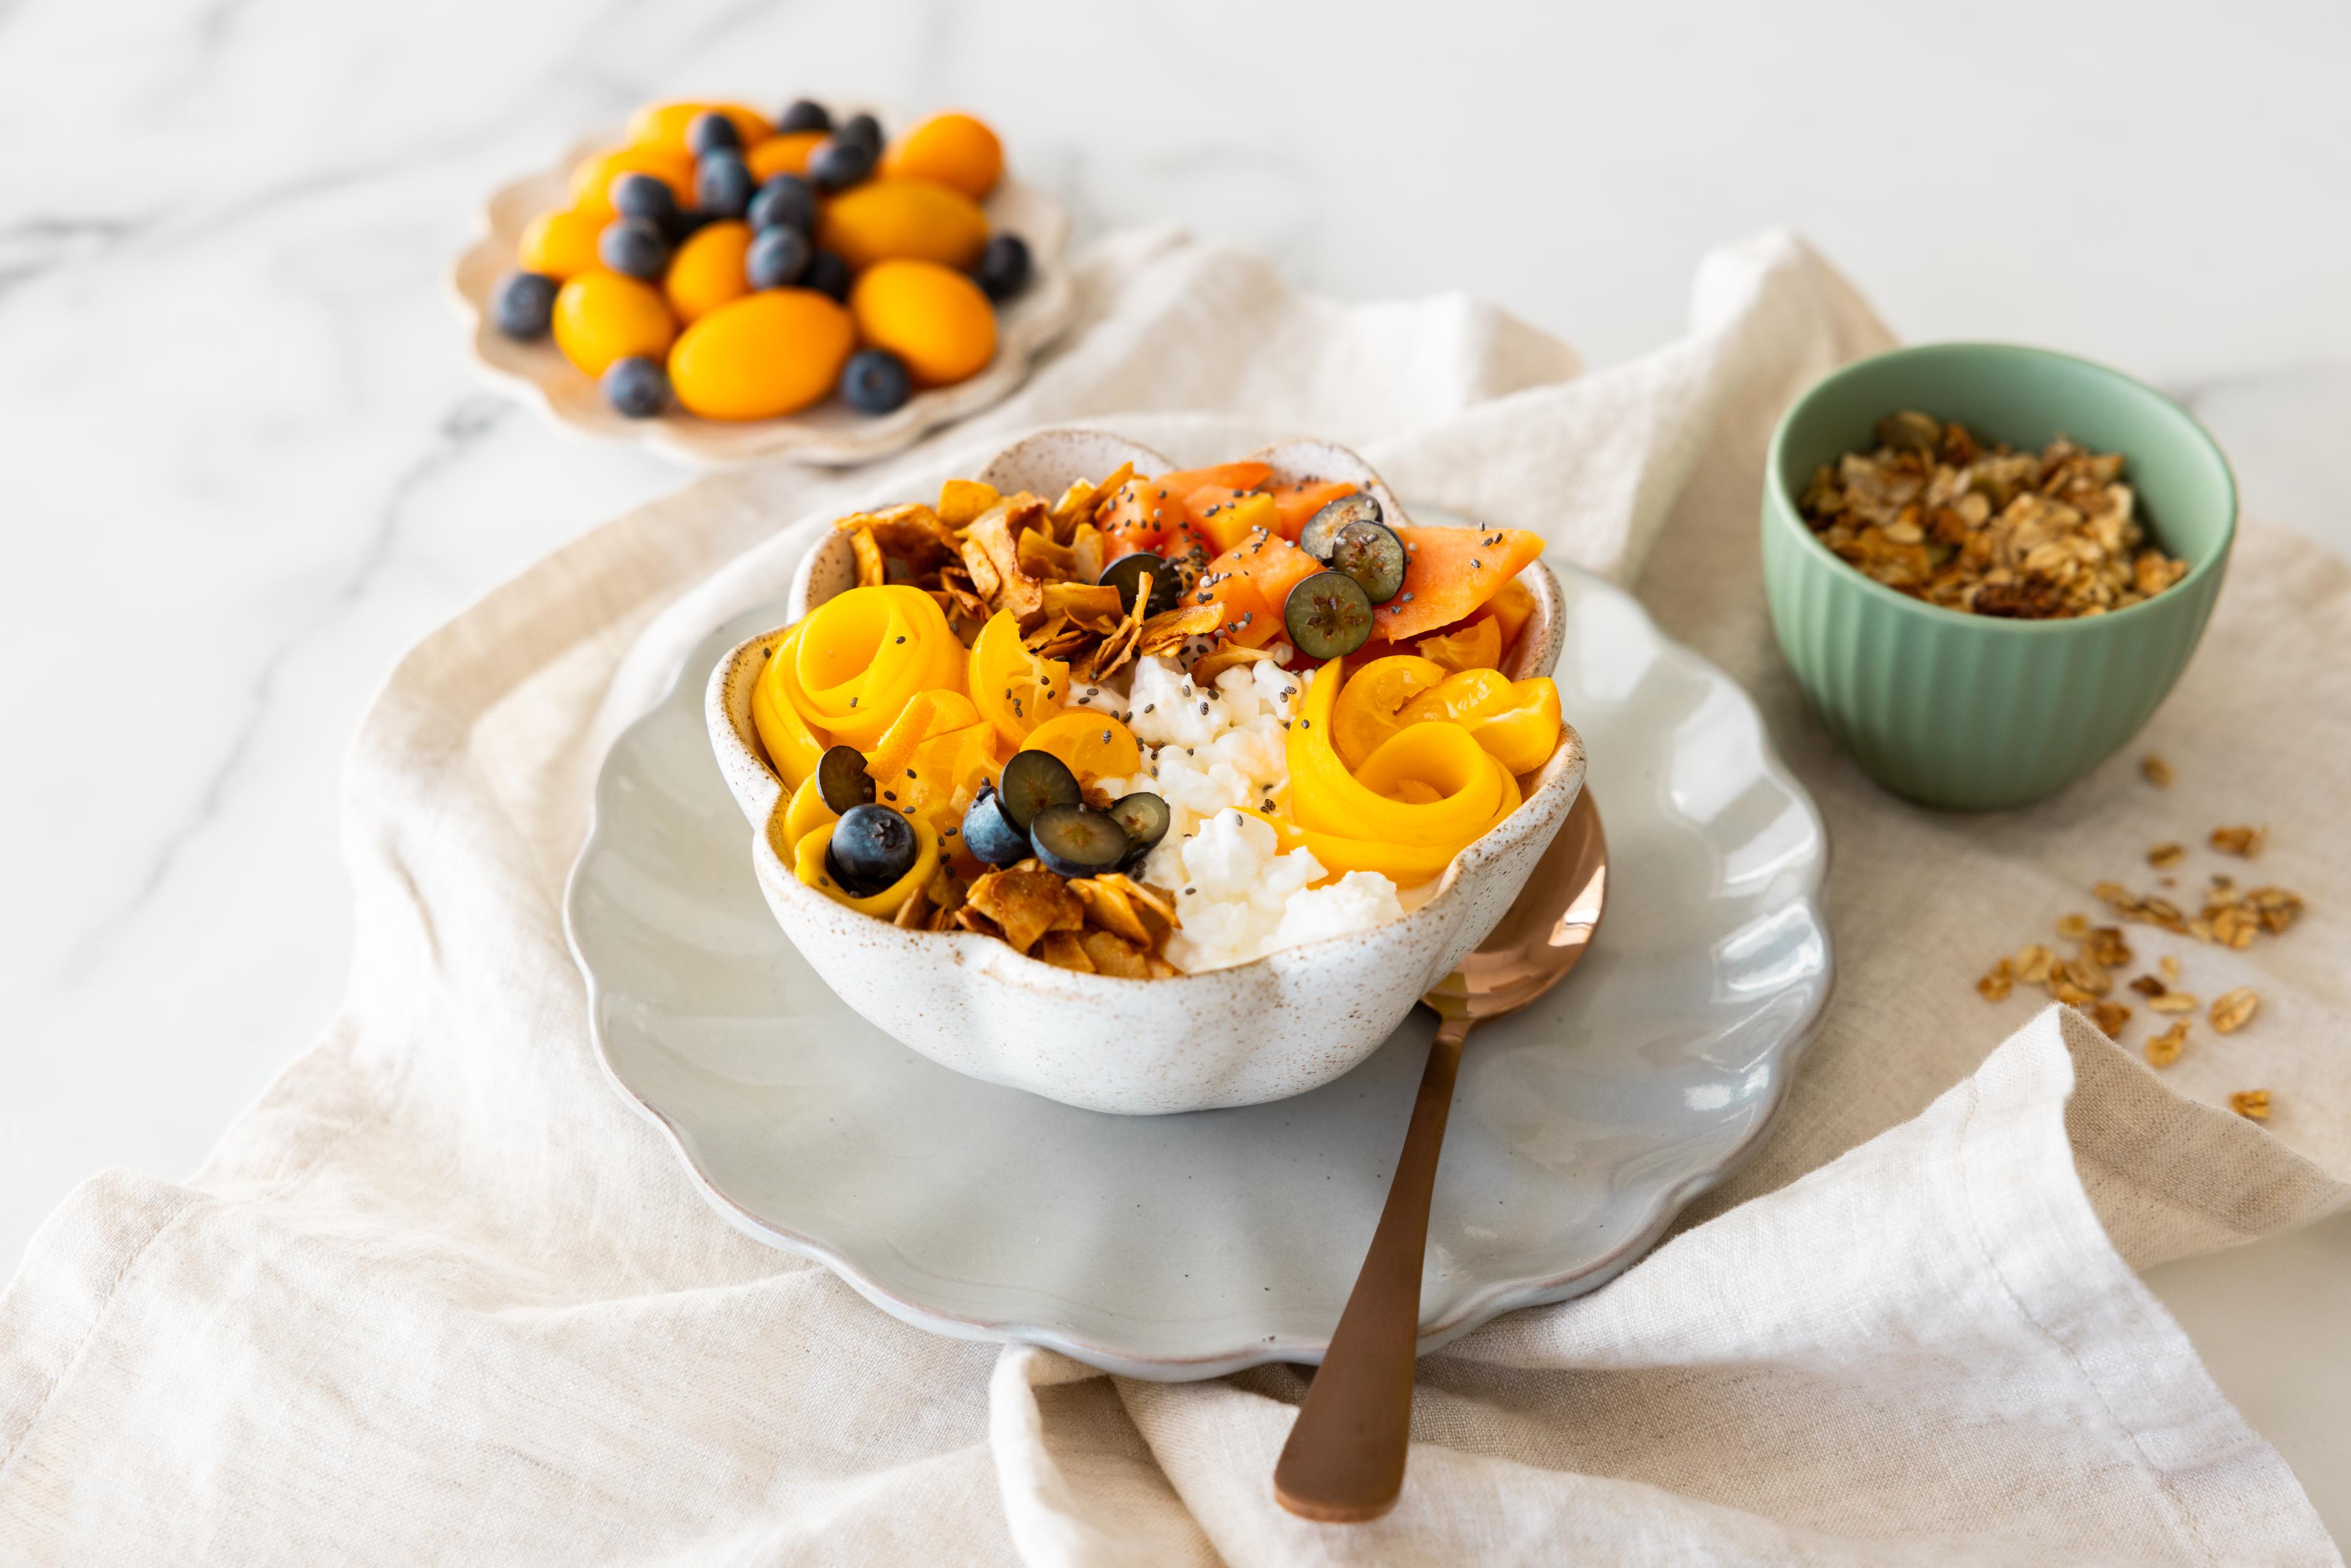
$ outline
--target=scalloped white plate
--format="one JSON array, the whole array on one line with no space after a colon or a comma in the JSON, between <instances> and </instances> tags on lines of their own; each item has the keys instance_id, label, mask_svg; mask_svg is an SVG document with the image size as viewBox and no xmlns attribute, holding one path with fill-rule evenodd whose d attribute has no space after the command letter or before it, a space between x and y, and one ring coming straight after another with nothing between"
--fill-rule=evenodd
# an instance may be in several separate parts
<instances>
[{"instance_id":1,"label":"scalloped white plate","mask_svg":"<svg viewBox=\"0 0 2351 1568\"><path fill-rule=\"evenodd\" d=\"M1376 1221L1433 1025L1420 1009L1360 1068L1309 1094L1246 1108L1151 1118L1099 1114L956 1075L883 1036L831 993L776 927L741 850L742 820L710 753L701 704L707 672L727 648L781 615L772 604L742 615L699 643L667 696L616 742L599 779L593 823L567 892L567 927L590 988L595 1041L614 1084L668 1134L716 1212L757 1239L816 1258L886 1311L934 1333L1041 1343L1115 1373L1163 1380L1212 1376L1266 1361L1319 1362ZM1431 1221L1421 1346L1432 1349L1509 1309L1578 1295L1630 1265L1689 1199L1733 1171L1760 1140L1831 988L1831 947L1818 897L1828 854L1824 825L1735 682L1660 634L1635 600L1604 581L1557 561L1568 627L1555 677L1590 754L1588 785L1605 821L1611 861L1607 918L1572 980L1530 1011L1480 1029L1465 1055Z\"/></svg>"},{"instance_id":2,"label":"scalloped white plate","mask_svg":"<svg viewBox=\"0 0 2351 1568\"><path fill-rule=\"evenodd\" d=\"M984 204L992 232L1017 232L1031 247L1033 279L1021 295L998 309L998 353L987 367L965 382L917 393L894 413L878 417L858 413L835 396L790 416L741 423L705 420L678 410L644 421L627 419L611 409L592 380L568 362L549 340L518 343L496 330L488 305L497 279L514 267L522 232L538 213L569 205L568 171L588 154L620 142L617 131L580 141L559 165L499 188L484 209L484 232L456 258L447 277L450 297L467 329L470 357L486 379L535 405L559 427L586 436L641 442L676 461L703 469L724 469L778 455L830 466L857 465L902 450L938 427L983 411L1018 390L1038 356L1070 325L1077 310L1076 291L1064 255L1070 226L1067 212L1050 196L1008 173ZM906 117L883 114L883 124L904 124Z\"/></svg>"}]
</instances>

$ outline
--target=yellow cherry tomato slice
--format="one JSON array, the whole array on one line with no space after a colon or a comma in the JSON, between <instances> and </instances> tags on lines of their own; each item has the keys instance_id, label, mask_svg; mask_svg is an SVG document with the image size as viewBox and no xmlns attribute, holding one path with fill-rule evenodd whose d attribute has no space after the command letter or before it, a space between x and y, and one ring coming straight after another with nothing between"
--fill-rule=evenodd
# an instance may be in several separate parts
<instances>
[{"instance_id":1,"label":"yellow cherry tomato slice","mask_svg":"<svg viewBox=\"0 0 2351 1568\"><path fill-rule=\"evenodd\" d=\"M1439 685L1411 701L1398 716L1402 725L1433 720L1466 724L1479 716L1499 711L1511 702L1511 682L1496 669L1479 668L1449 674Z\"/></svg>"},{"instance_id":2,"label":"yellow cherry tomato slice","mask_svg":"<svg viewBox=\"0 0 2351 1568\"><path fill-rule=\"evenodd\" d=\"M1525 774L1541 768L1556 749L1563 725L1556 685L1549 677L1535 677L1511 684L1510 701L1502 706L1464 721L1472 737L1511 774Z\"/></svg>"},{"instance_id":3,"label":"yellow cherry tomato slice","mask_svg":"<svg viewBox=\"0 0 2351 1568\"><path fill-rule=\"evenodd\" d=\"M977 709L1009 747L1018 748L1033 730L1063 710L1071 681L1068 664L1039 656L1023 645L1017 620L1008 610L992 615L971 647L967 661L968 693Z\"/></svg>"},{"instance_id":4,"label":"yellow cherry tomato slice","mask_svg":"<svg viewBox=\"0 0 2351 1568\"><path fill-rule=\"evenodd\" d=\"M1442 685L1447 671L1431 660L1412 655L1392 655L1366 663L1344 685L1332 716L1333 743L1341 758L1352 768L1359 766L1378 746L1403 727L1402 712L1420 696Z\"/></svg>"},{"instance_id":5,"label":"yellow cherry tomato slice","mask_svg":"<svg viewBox=\"0 0 2351 1568\"><path fill-rule=\"evenodd\" d=\"M1499 626L1493 614L1481 614L1461 627L1445 634L1423 638L1416 644L1421 653L1454 672L1493 667L1501 660L1502 640Z\"/></svg>"},{"instance_id":6,"label":"yellow cherry tomato slice","mask_svg":"<svg viewBox=\"0 0 2351 1568\"><path fill-rule=\"evenodd\" d=\"M1040 726L1029 735L1019 749L1049 751L1068 766L1082 785L1108 778L1131 779L1142 768L1139 744L1125 725L1108 714L1082 710L1065 712Z\"/></svg>"}]
</instances>

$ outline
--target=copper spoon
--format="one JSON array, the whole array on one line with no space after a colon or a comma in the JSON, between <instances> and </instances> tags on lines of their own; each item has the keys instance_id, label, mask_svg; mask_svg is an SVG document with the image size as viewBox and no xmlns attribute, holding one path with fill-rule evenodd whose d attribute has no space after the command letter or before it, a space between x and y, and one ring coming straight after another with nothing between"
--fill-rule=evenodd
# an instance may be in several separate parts
<instances>
[{"instance_id":1,"label":"copper spoon","mask_svg":"<svg viewBox=\"0 0 2351 1568\"><path fill-rule=\"evenodd\" d=\"M1600 919L1605 893L1606 851L1600 818L1587 788L1500 924L1457 971L1423 998L1443 1019L1429 1053L1390 1189L1365 1260L1273 1473L1276 1498L1289 1512L1321 1522L1361 1522L1380 1517L1395 1506L1405 1469L1420 1311L1419 1300L1433 1186L1464 1041L1474 1026L1524 1008L1556 986L1583 956Z\"/></svg>"}]
</instances>

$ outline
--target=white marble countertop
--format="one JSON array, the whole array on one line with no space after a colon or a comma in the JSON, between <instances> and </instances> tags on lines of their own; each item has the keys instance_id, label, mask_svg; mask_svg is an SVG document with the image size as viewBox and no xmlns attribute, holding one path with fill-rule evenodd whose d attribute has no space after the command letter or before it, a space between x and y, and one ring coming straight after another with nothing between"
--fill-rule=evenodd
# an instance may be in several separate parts
<instances>
[{"instance_id":1,"label":"white marble countertop","mask_svg":"<svg viewBox=\"0 0 2351 1568\"><path fill-rule=\"evenodd\" d=\"M1631 356L1677 331L1692 265L1708 246L1774 224L1798 227L1861 284L1905 336L2020 338L2104 359L2172 388L2212 425L2237 462L2248 508L2351 550L2351 485L2335 467L2351 397L2351 102L2340 89L2351 10L2314 3L2160 18L2123 1L1910 12L1807 0L1781 7L1363 4L1346 12L1211 2L1176 8L892 0L801 8L687 0L657 7L260 0L16 1L0 16L0 399L8 580L0 779L0 1269L70 1185L104 1165L182 1174L333 1012L351 935L337 842L338 773L350 727L402 647L550 546L686 477L649 456L570 442L472 380L438 281L486 191L650 96L746 89L779 100L798 89L981 109L1027 174L1063 193L1084 237L1129 223L1172 220L1259 246L1304 284L1351 298L1468 289L1574 341L1595 365ZM2351 1539L2351 1220L2154 1273L2224 1387L2298 1471L2339 1539Z\"/></svg>"}]
</instances>

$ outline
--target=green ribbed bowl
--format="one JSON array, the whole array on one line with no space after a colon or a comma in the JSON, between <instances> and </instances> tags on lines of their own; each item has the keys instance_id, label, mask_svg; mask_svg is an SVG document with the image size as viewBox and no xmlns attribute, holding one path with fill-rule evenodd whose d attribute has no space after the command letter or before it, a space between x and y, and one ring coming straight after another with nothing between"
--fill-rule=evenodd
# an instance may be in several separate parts
<instances>
[{"instance_id":1,"label":"green ribbed bowl","mask_svg":"<svg viewBox=\"0 0 2351 1568\"><path fill-rule=\"evenodd\" d=\"M1780 643L1811 706L1839 744L1875 779L1898 794L1932 806L1965 810L2003 809L2042 798L2077 779L2129 741L2169 692L2198 643L2221 584L2238 517L2234 478L2218 444L2189 413L2153 389L2105 367L2047 350L2005 344L1944 343L1898 350L1846 366L1812 388L1783 415L1771 443L1762 510L1763 568L1770 610ZM1980 438L2037 450L2061 433L2095 450L2125 453L2140 517L2161 547L2191 563L2184 580L2147 601L2101 616L2044 622L1976 616L1928 604L1873 581L1834 556L1802 522L1797 503L1814 469L1849 451L1873 448L1875 422L1901 408L1960 421Z\"/></svg>"}]
</instances>

